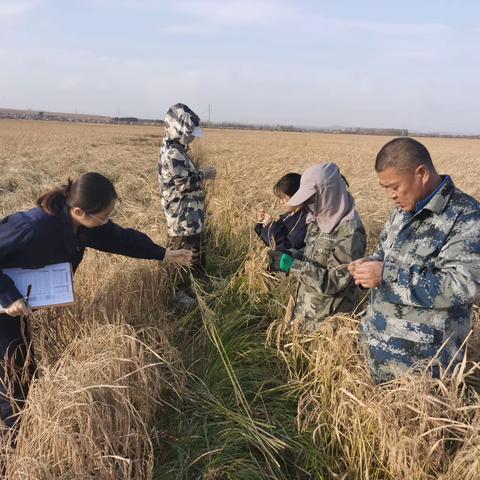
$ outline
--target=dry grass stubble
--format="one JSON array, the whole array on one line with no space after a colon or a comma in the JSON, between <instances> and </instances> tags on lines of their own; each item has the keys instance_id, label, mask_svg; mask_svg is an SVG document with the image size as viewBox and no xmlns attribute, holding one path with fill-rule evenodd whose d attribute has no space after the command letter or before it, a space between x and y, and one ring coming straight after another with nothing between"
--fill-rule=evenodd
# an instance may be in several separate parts
<instances>
[{"instance_id":1,"label":"dry grass stubble","mask_svg":"<svg viewBox=\"0 0 480 480\"><path fill-rule=\"evenodd\" d=\"M21 414L21 425L15 450L10 449L7 437L3 443L4 478L66 479L79 478L111 479L126 478L151 479L153 474L154 442L158 440L154 426L157 414L170 397L183 395L184 372L178 352L171 344L163 330L170 320L166 309L169 286L165 270L155 262L142 262L89 251L75 279L76 303L71 307L38 312L32 324L39 374L32 386L27 406ZM154 180L155 165L152 161L152 172L138 172L137 158L147 158L153 139L141 148L129 144L131 133L127 132L122 143L112 139L110 132L105 135L90 125L78 126L23 122L2 122L0 134L2 141L1 164L7 166L0 182L0 213L4 214L32 207L39 194L86 171L100 171L116 181L122 201L119 223L145 230L160 243L163 229Z\"/></svg>"},{"instance_id":2,"label":"dry grass stubble","mask_svg":"<svg viewBox=\"0 0 480 480\"><path fill-rule=\"evenodd\" d=\"M92 326L79 333L78 338L72 341L56 363L43 369L41 376L32 387L26 409L21 413L21 425L16 448L4 457L6 478L19 479L89 478L102 479L135 478L150 479L154 461L150 429L161 398L167 389L179 388L182 380L178 372L180 360L166 338L157 330L144 331L145 342L140 340L134 328L123 323Z\"/></svg>"},{"instance_id":3,"label":"dry grass stubble","mask_svg":"<svg viewBox=\"0 0 480 480\"><path fill-rule=\"evenodd\" d=\"M36 336L43 375L35 384L24 417L18 452L7 457L7 470L11 478L130 478L151 478L151 423L153 405L163 396L159 384L174 392L182 386L181 368L170 370L167 365L179 365L176 353L160 332L145 340L140 325L163 327L173 319L165 314L165 293L169 288L161 269L139 262L89 253L76 278L80 302L72 309L45 317L45 324L37 325ZM363 478L473 480L479 477L480 423L476 395L464 386L467 365L443 382L412 375L383 387L374 387L356 350L356 320L345 316L330 320L315 336L301 336L277 321L270 332L289 371L291 392L298 397L297 428L312 435L312 440L331 460L331 475L338 478ZM253 212L258 205L278 212L281 208L270 193L275 180L289 171L300 172L315 162L336 161L348 178L369 235L369 250L373 249L390 207L379 188L372 167L374 155L387 138L287 133L212 130L202 142L205 157L219 169L219 179L210 187L209 204L213 248L230 245L228 255L243 262L243 266L230 282L242 280L241 288L260 303L267 302L273 315L286 302L288 287L264 275L265 254L252 234ZM165 238L155 173L160 132L157 128L52 124L40 122L2 122L2 163L7 166L0 182L0 210L2 214L28 207L42 191L86 171L100 171L116 181L122 201L119 224L143 229L161 244ZM452 173L456 183L470 194L479 195L479 175L461 173L478 158L478 141L424 139L441 173ZM146 345L152 345L161 362Z\"/></svg>"},{"instance_id":4,"label":"dry grass stubble","mask_svg":"<svg viewBox=\"0 0 480 480\"><path fill-rule=\"evenodd\" d=\"M412 373L385 385L375 386L358 351L357 342L357 320L348 316L337 316L328 320L318 332L307 335L299 333L297 324L290 328L284 320L273 323L269 331L270 342L274 343L289 369L291 393L298 396L297 424L300 431L310 432L315 445L333 459L332 472L340 478L363 478L417 479L472 480L479 478L478 446L480 441L478 425L479 412L478 394L466 385L466 378L478 372L479 364L464 361L452 374L440 380L433 379L426 374Z\"/></svg>"}]
</instances>

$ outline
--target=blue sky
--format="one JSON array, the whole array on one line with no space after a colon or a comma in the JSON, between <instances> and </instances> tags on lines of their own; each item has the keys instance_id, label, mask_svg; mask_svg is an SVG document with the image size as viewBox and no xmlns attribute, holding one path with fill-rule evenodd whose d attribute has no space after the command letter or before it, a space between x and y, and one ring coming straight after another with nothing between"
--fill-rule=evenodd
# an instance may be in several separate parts
<instances>
[{"instance_id":1,"label":"blue sky","mask_svg":"<svg viewBox=\"0 0 480 480\"><path fill-rule=\"evenodd\" d=\"M480 1L346 1L342 2L259 0L0 0L0 106L4 107L161 118L170 104L180 101L187 103L206 119L210 103L214 120L323 126L335 125L408 128L414 130L480 134Z\"/></svg>"}]
</instances>

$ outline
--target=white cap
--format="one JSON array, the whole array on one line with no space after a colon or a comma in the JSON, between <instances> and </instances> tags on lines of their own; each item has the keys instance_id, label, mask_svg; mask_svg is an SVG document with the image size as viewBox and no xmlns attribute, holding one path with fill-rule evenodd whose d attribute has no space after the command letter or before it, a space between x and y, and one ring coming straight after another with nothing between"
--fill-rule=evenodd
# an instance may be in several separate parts
<instances>
[{"instance_id":1,"label":"white cap","mask_svg":"<svg viewBox=\"0 0 480 480\"><path fill-rule=\"evenodd\" d=\"M192 132L192 135L196 137L203 137L205 136L204 132L202 128L197 126L197 127L194 128Z\"/></svg>"}]
</instances>

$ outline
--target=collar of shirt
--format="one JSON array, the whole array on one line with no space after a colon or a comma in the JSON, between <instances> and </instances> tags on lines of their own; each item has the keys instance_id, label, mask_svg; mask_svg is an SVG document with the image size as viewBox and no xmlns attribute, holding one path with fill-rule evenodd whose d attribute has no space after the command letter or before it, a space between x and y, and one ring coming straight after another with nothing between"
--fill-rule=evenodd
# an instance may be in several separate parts
<instances>
[{"instance_id":1,"label":"collar of shirt","mask_svg":"<svg viewBox=\"0 0 480 480\"><path fill-rule=\"evenodd\" d=\"M449 175L446 175L442 177L442 181L438 187L428 196L424 199L418 202L417 203L415 209L415 213L417 213L425 207L433 198L436 194L440 192L447 183L451 183L451 179Z\"/></svg>"},{"instance_id":2,"label":"collar of shirt","mask_svg":"<svg viewBox=\"0 0 480 480\"><path fill-rule=\"evenodd\" d=\"M59 215L61 221L64 238L69 250L73 251L77 250L79 245L78 236L82 228L81 226L78 231L75 235L74 228L72 218L68 206L64 206Z\"/></svg>"}]
</instances>

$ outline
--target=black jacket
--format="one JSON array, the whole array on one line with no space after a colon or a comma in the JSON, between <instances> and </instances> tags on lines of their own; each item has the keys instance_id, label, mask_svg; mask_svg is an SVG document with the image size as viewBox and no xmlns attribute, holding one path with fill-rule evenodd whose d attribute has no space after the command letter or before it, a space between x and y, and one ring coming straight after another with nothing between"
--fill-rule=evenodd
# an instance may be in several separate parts
<instances>
[{"instance_id":1,"label":"black jacket","mask_svg":"<svg viewBox=\"0 0 480 480\"><path fill-rule=\"evenodd\" d=\"M98 250L137 258L163 260L165 255L165 248L155 243L146 235L136 230L123 228L111 221L104 225L91 229L80 226L76 235L74 232L71 217L67 207L58 215L49 215L40 208L34 208L25 212L18 212L10 215L0 220L0 305L7 307L21 297L12 280L1 271L2 268L14 267L19 268L38 268L51 264L65 262L71 262L74 273L83 258L84 252L87 247Z\"/></svg>"},{"instance_id":2,"label":"black jacket","mask_svg":"<svg viewBox=\"0 0 480 480\"><path fill-rule=\"evenodd\" d=\"M271 248L282 251L293 250L302 250L305 246L305 237L307 229L306 220L308 212L305 208L293 213L286 213L281 215L278 220L274 221L269 224L265 225L257 223L255 227L255 231L265 244Z\"/></svg>"}]
</instances>

